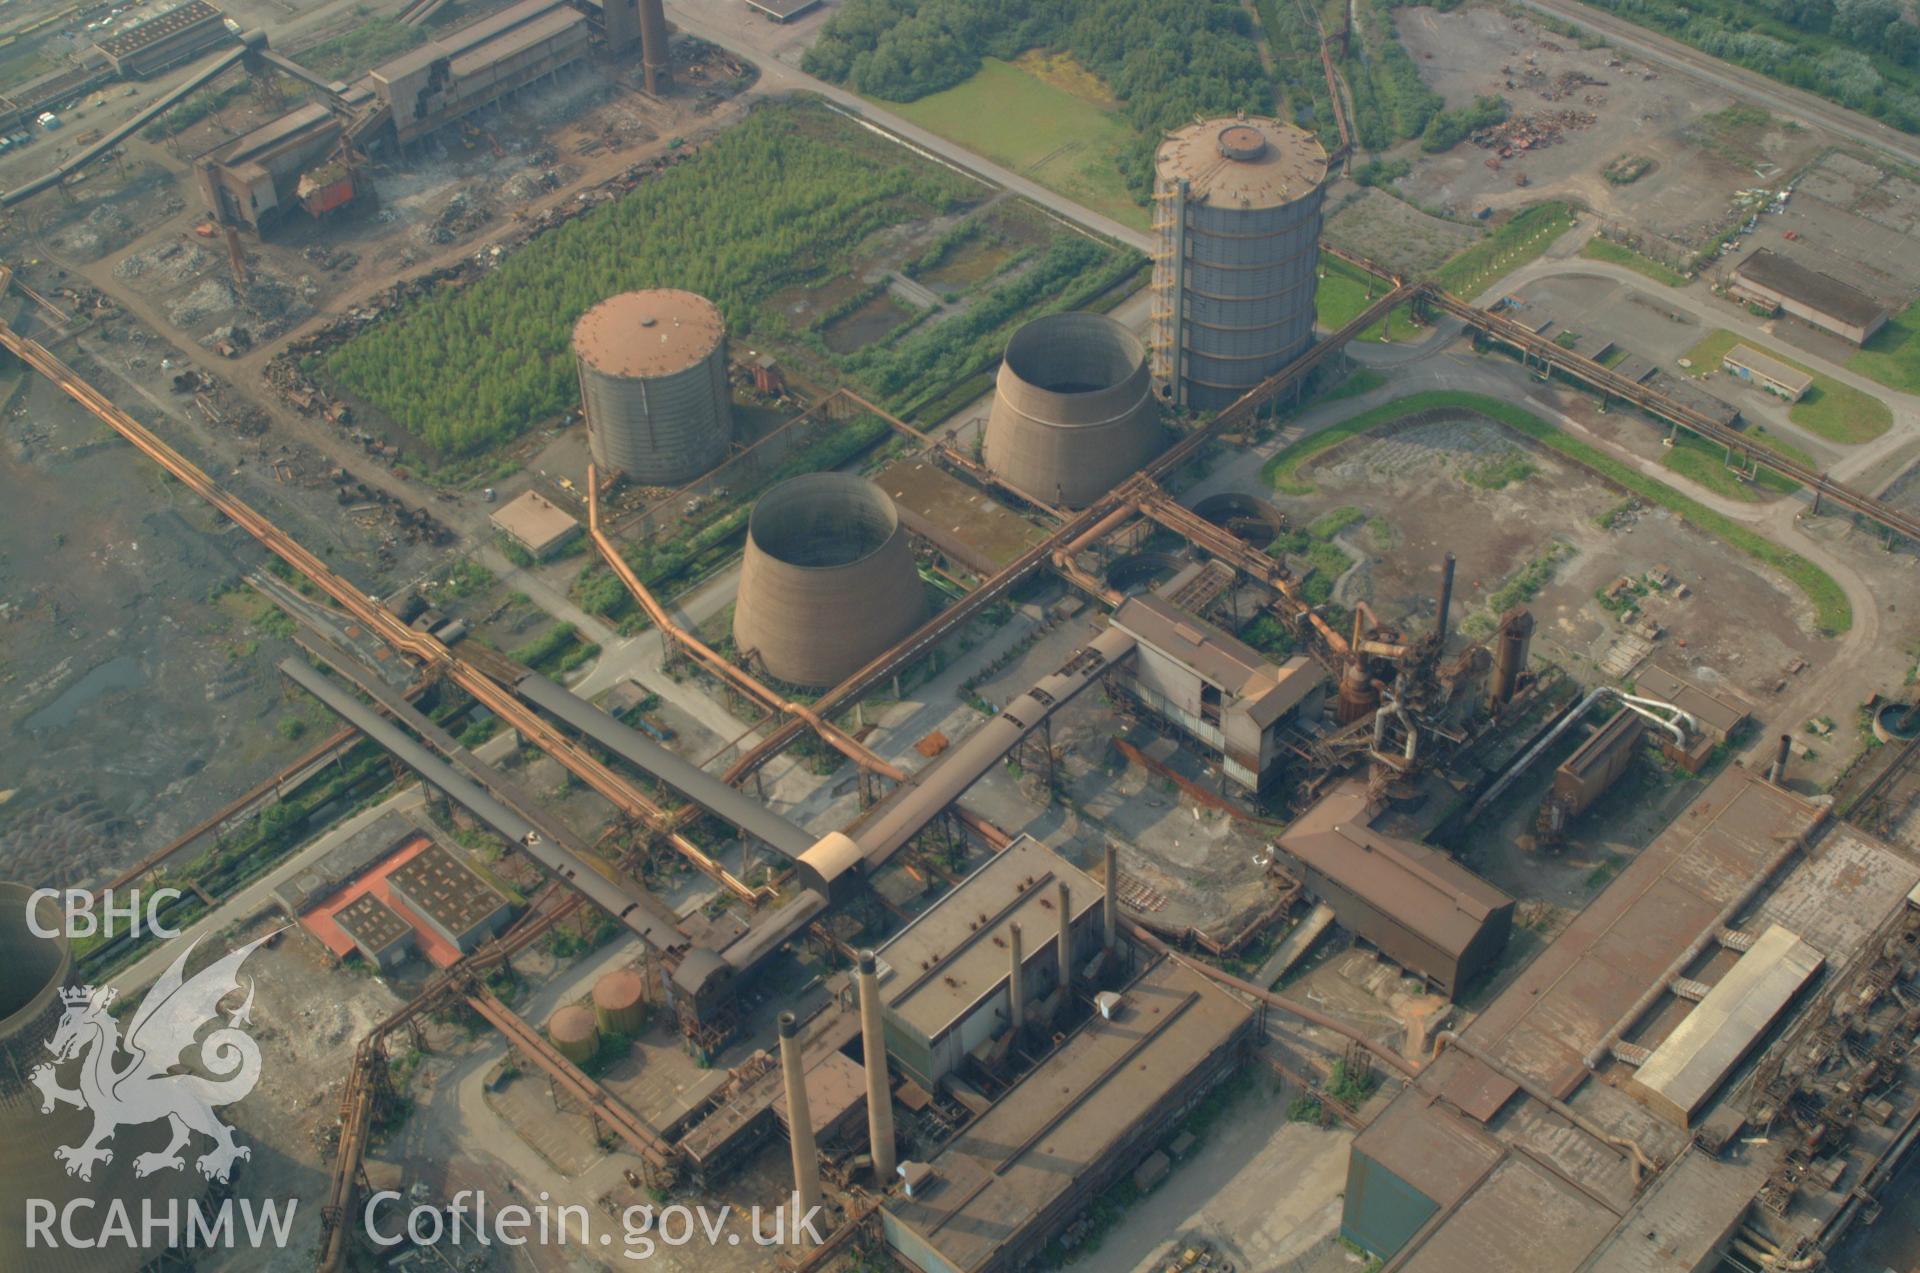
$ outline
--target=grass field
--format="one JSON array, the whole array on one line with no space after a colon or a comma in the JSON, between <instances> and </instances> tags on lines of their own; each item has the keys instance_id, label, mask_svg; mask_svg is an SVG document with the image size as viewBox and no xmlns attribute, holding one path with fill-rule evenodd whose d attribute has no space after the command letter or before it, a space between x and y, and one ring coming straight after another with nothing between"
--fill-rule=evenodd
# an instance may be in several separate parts
<instances>
[{"instance_id":1,"label":"grass field","mask_svg":"<svg viewBox=\"0 0 1920 1273\"><path fill-rule=\"evenodd\" d=\"M1026 54L1016 63L987 58L980 71L959 86L910 102L885 104L896 114L1137 230L1150 228L1149 212L1129 194L1119 162L1136 141L1134 130L1114 110L1099 81L1067 57Z\"/></svg>"},{"instance_id":2,"label":"grass field","mask_svg":"<svg viewBox=\"0 0 1920 1273\"><path fill-rule=\"evenodd\" d=\"M1675 439L1674 445L1665 449L1661 462L1664 467L1691 480L1717 495L1745 502L1757 502L1776 494L1790 493L1800 488L1797 483L1763 467L1751 480L1744 479L1726 466L1724 450L1718 445L1681 430Z\"/></svg>"},{"instance_id":3,"label":"grass field","mask_svg":"<svg viewBox=\"0 0 1920 1273\"><path fill-rule=\"evenodd\" d=\"M1535 259L1574 224L1573 211L1567 204L1555 201L1535 205L1521 211L1484 238L1450 259L1436 272L1435 280L1446 290L1463 299L1472 300L1501 277Z\"/></svg>"},{"instance_id":4,"label":"grass field","mask_svg":"<svg viewBox=\"0 0 1920 1273\"><path fill-rule=\"evenodd\" d=\"M1261 477L1277 491L1298 494L1312 493L1314 483L1299 470L1310 460L1348 438L1415 413L1445 406L1472 410L1538 442L1644 500L1671 511L1697 529L1719 539L1745 555L1780 572L1805 594L1816 610L1816 621L1827 634L1839 634L1851 629L1851 605L1838 583L1817 565L1679 491L1644 474L1519 407L1482 395L1458 391L1438 390L1414 394L1354 416L1286 447L1264 465Z\"/></svg>"},{"instance_id":5,"label":"grass field","mask_svg":"<svg viewBox=\"0 0 1920 1273\"><path fill-rule=\"evenodd\" d=\"M1906 393L1920 393L1920 300L1894 316L1859 351L1850 357L1847 364L1850 369L1889 387Z\"/></svg>"},{"instance_id":6,"label":"grass field","mask_svg":"<svg viewBox=\"0 0 1920 1273\"><path fill-rule=\"evenodd\" d=\"M1584 258L1602 261L1624 266L1666 286L1680 287L1689 282L1687 276L1624 246L1595 235L1582 248L1580 254Z\"/></svg>"},{"instance_id":7,"label":"grass field","mask_svg":"<svg viewBox=\"0 0 1920 1273\"><path fill-rule=\"evenodd\" d=\"M1316 292L1316 305L1319 323L1330 330L1338 330L1360 314L1370 304L1391 287L1387 283L1370 279L1365 272L1337 258L1321 254L1321 275ZM1424 334L1427 329L1415 327L1406 317L1405 307L1401 307L1381 323L1376 323L1357 338L1370 343L1381 341L1384 327L1387 339L1394 341L1413 339Z\"/></svg>"},{"instance_id":8,"label":"grass field","mask_svg":"<svg viewBox=\"0 0 1920 1273\"><path fill-rule=\"evenodd\" d=\"M1734 333L1721 329L1710 333L1685 354L1690 363L1689 374L1700 376L1720 368L1723 356L1737 344L1747 343L1754 349L1813 376L1813 386L1804 397L1789 410L1789 419L1796 425L1827 440L1844 445L1855 445L1873 440L1885 433L1892 423L1892 413L1884 402L1848 385L1844 385L1770 349L1751 345Z\"/></svg>"}]
</instances>

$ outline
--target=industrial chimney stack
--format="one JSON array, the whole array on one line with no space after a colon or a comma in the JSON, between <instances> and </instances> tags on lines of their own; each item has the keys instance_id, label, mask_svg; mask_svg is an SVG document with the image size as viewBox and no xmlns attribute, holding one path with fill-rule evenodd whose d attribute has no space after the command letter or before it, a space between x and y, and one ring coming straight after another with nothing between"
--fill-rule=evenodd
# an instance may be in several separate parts
<instances>
[{"instance_id":1,"label":"industrial chimney stack","mask_svg":"<svg viewBox=\"0 0 1920 1273\"><path fill-rule=\"evenodd\" d=\"M663 0L639 0L639 14L645 91L654 96L664 95L671 87L668 28L664 12Z\"/></svg>"},{"instance_id":2,"label":"industrial chimney stack","mask_svg":"<svg viewBox=\"0 0 1920 1273\"><path fill-rule=\"evenodd\" d=\"M877 1187L884 1190L893 1178L895 1171L895 1146L887 1056L884 1039L875 953L869 949L859 952L857 971L871 1153Z\"/></svg>"},{"instance_id":3,"label":"industrial chimney stack","mask_svg":"<svg viewBox=\"0 0 1920 1273\"><path fill-rule=\"evenodd\" d=\"M797 1211L800 1216L823 1204L818 1158L806 1088L801 1042L798 1037L798 1020L793 1012L782 1012L778 1019L780 1055L785 1087Z\"/></svg>"}]
</instances>

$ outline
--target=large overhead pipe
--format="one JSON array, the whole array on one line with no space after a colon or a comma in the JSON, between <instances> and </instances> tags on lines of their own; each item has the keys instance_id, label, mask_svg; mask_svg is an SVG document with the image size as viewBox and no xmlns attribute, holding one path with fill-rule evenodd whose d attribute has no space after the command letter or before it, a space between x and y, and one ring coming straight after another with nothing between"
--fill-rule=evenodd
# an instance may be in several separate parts
<instances>
[{"instance_id":1,"label":"large overhead pipe","mask_svg":"<svg viewBox=\"0 0 1920 1273\"><path fill-rule=\"evenodd\" d=\"M786 1096L797 1215L802 1216L823 1203L817 1151L807 1095L798 1020L792 1011L781 1013L778 1019L779 1046Z\"/></svg>"},{"instance_id":2,"label":"large overhead pipe","mask_svg":"<svg viewBox=\"0 0 1920 1273\"><path fill-rule=\"evenodd\" d=\"M1437 601L1435 633L1435 653L1444 651L1449 631L1450 605L1456 566L1456 559L1453 553L1447 552L1444 559L1440 589Z\"/></svg>"},{"instance_id":3,"label":"large overhead pipe","mask_svg":"<svg viewBox=\"0 0 1920 1273\"><path fill-rule=\"evenodd\" d=\"M1119 921L1118 884L1119 869L1117 844L1109 838L1105 847L1105 869L1103 918L1104 924L1103 947L1110 959L1116 953Z\"/></svg>"},{"instance_id":4,"label":"large overhead pipe","mask_svg":"<svg viewBox=\"0 0 1920 1273\"><path fill-rule=\"evenodd\" d=\"M1059 925L1057 947L1059 971L1059 996L1056 1014L1064 1013L1070 1000L1072 985L1072 931L1071 894L1069 884L1063 880L1058 885Z\"/></svg>"},{"instance_id":5,"label":"large overhead pipe","mask_svg":"<svg viewBox=\"0 0 1920 1273\"><path fill-rule=\"evenodd\" d=\"M876 1188L884 1190L895 1175L895 1144L887 1054L885 1047L875 951L868 949L859 952L857 968L860 1016L865 1067L869 1134Z\"/></svg>"},{"instance_id":6,"label":"large overhead pipe","mask_svg":"<svg viewBox=\"0 0 1920 1273\"><path fill-rule=\"evenodd\" d=\"M1612 686L1601 686L1592 691L1537 742L1517 759L1475 802L1466 815L1468 821L1473 820L1546 750L1592 707L1604 699L1615 699L1627 708L1668 732L1682 749L1686 746L1688 731L1698 729L1696 719L1672 703L1628 694Z\"/></svg>"},{"instance_id":7,"label":"large overhead pipe","mask_svg":"<svg viewBox=\"0 0 1920 1273\"><path fill-rule=\"evenodd\" d=\"M1017 1033L1025 1023L1025 989L1023 971L1023 940L1021 926L1016 923L1008 925L1008 943L1010 950L1009 1008L1011 1028Z\"/></svg>"}]
</instances>

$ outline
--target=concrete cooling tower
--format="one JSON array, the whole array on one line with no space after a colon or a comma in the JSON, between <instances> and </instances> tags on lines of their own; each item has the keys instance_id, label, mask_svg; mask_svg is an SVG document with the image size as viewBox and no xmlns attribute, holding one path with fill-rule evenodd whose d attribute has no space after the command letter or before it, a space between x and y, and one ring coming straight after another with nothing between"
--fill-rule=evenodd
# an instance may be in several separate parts
<instances>
[{"instance_id":1,"label":"concrete cooling tower","mask_svg":"<svg viewBox=\"0 0 1920 1273\"><path fill-rule=\"evenodd\" d=\"M1168 135L1156 157L1155 230L1160 242L1155 269L1154 373L1177 405L1196 411L1218 411L1300 355L1312 343L1322 202L1329 171L1328 155L1314 135L1270 118L1230 118L1199 122Z\"/></svg>"},{"instance_id":2,"label":"concrete cooling tower","mask_svg":"<svg viewBox=\"0 0 1920 1273\"><path fill-rule=\"evenodd\" d=\"M733 626L735 647L774 678L796 685L815 687L835 685L914 629L926 615L925 596L908 541L891 499L874 483L848 473L817 473L793 478L765 492L750 515Z\"/></svg>"},{"instance_id":3,"label":"concrete cooling tower","mask_svg":"<svg viewBox=\"0 0 1920 1273\"><path fill-rule=\"evenodd\" d=\"M187 1200L205 1195L205 1182L195 1169L195 1156L210 1146L199 1136L184 1152L184 1168L135 1176L135 1161L142 1153L163 1150L169 1138L166 1123L120 1126L109 1143L112 1161L94 1164L88 1182L69 1175L54 1154L55 1147L83 1145L93 1128L93 1114L65 1102L42 1114L42 1095L30 1078L36 1066L54 1059L45 1046L54 1038L67 1007L61 992L74 984L72 955L64 938L37 937L27 925L28 887L15 883L0 883L0 1005L0 1167L0 1267L30 1269L39 1273L133 1273L159 1253L116 1243L91 1249L39 1245L27 1256L27 1199L50 1203L58 1216L77 1199L94 1204L73 1209L75 1232L85 1239L101 1234L109 1201L122 1201L138 1230L145 1202L163 1216L170 1205L178 1204L184 1226ZM79 1072L92 1056L91 1048L60 1066L57 1081L66 1090L83 1090ZM58 927L58 905L43 904L42 925ZM231 1121L231 1110L221 1110L223 1121Z\"/></svg>"},{"instance_id":4,"label":"concrete cooling tower","mask_svg":"<svg viewBox=\"0 0 1920 1273\"><path fill-rule=\"evenodd\" d=\"M688 291L662 289L618 294L590 308L574 325L573 343L591 454L603 474L621 473L644 485L677 486L715 467L725 458L733 435L725 326L719 311L709 300Z\"/></svg>"},{"instance_id":5,"label":"concrete cooling tower","mask_svg":"<svg viewBox=\"0 0 1920 1273\"><path fill-rule=\"evenodd\" d=\"M1073 312L1044 316L1018 329L1006 348L984 440L984 459L990 471L1036 499L1073 508L1086 506L1135 473L1163 444L1144 343L1121 324L1103 315Z\"/></svg>"}]
</instances>

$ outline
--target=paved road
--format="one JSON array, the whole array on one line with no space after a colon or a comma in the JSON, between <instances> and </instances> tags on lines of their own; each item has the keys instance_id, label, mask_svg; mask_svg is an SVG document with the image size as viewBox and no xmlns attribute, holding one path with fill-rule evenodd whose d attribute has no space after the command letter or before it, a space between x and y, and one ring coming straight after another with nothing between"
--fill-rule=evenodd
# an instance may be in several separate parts
<instances>
[{"instance_id":1,"label":"paved road","mask_svg":"<svg viewBox=\"0 0 1920 1273\"><path fill-rule=\"evenodd\" d=\"M927 131L866 100L797 69L735 32L712 24L705 6L671 2L668 6L675 26L754 62L762 70L758 91L774 94L801 90L819 95L844 112L898 136L932 156L1021 195L1067 221L1146 252L1153 250L1153 237L1080 206L1072 200Z\"/></svg>"},{"instance_id":2,"label":"paved road","mask_svg":"<svg viewBox=\"0 0 1920 1273\"><path fill-rule=\"evenodd\" d=\"M1609 43L1713 85L1768 110L1805 118L1840 136L1890 152L1908 163L1920 164L1920 140L1818 96L1710 56L1670 38L1572 0L1521 0L1522 6L1587 27L1605 36Z\"/></svg>"}]
</instances>

